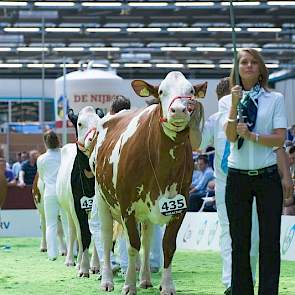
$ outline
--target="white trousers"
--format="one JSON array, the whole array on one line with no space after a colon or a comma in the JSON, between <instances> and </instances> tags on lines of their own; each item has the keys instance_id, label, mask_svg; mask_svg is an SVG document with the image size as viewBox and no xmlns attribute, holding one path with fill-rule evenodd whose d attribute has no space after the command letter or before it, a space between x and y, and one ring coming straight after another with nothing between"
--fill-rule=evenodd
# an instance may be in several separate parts
<instances>
[{"instance_id":1,"label":"white trousers","mask_svg":"<svg viewBox=\"0 0 295 295\"><path fill-rule=\"evenodd\" d=\"M215 192L217 212L220 225L221 229L220 240L220 246L223 263L222 277L222 281L226 288L231 287L232 256L231 255L232 251L231 244L231 239L229 226L229 222L226 208L225 199L225 193L226 179L222 177L222 179L216 178ZM252 212L252 221L251 244L250 257L251 267L253 282L255 285L256 277L256 267L258 259L259 247L259 227L257 211L256 204L256 200L254 197Z\"/></svg>"},{"instance_id":2,"label":"white trousers","mask_svg":"<svg viewBox=\"0 0 295 295\"><path fill-rule=\"evenodd\" d=\"M59 209L58 201L56 196L50 196L44 195L44 206L46 225L46 235L47 249L48 257L49 259L56 258L57 258L58 254L57 228Z\"/></svg>"}]
</instances>

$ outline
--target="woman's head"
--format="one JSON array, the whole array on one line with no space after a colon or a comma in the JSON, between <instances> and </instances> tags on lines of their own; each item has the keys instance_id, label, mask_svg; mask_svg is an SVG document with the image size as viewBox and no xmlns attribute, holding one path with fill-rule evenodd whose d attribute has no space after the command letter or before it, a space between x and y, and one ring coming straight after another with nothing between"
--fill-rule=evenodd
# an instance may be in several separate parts
<instances>
[{"instance_id":1,"label":"woman's head","mask_svg":"<svg viewBox=\"0 0 295 295\"><path fill-rule=\"evenodd\" d=\"M267 88L268 78L268 71L262 57L258 51L250 48L251 49L242 49L238 52L237 59L239 74L242 86L243 86L243 82L253 82L253 84L259 82L263 88ZM235 67L233 67L230 77L231 82L231 86L235 86Z\"/></svg>"},{"instance_id":2,"label":"woman's head","mask_svg":"<svg viewBox=\"0 0 295 295\"><path fill-rule=\"evenodd\" d=\"M59 147L59 140L56 134L53 130L49 130L45 132L43 137L46 148L50 149L54 149Z\"/></svg>"}]
</instances>

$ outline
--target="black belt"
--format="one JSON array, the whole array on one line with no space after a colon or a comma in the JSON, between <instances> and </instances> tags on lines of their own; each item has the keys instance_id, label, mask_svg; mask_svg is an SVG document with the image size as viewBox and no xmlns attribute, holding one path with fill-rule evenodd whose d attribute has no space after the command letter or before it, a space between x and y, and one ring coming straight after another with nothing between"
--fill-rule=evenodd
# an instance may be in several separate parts
<instances>
[{"instance_id":1,"label":"black belt","mask_svg":"<svg viewBox=\"0 0 295 295\"><path fill-rule=\"evenodd\" d=\"M263 174L270 174L275 172L276 170L277 172L277 165L273 165L271 166L259 169L253 170L243 170L232 168L229 167L228 170L229 172L234 173L243 174L241 175L255 176Z\"/></svg>"}]
</instances>

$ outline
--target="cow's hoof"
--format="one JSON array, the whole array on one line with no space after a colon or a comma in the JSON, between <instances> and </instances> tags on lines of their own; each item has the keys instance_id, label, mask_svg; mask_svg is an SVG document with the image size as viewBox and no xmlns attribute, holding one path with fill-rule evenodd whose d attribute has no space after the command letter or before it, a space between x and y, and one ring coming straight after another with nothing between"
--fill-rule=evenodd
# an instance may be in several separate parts
<instances>
[{"instance_id":1,"label":"cow's hoof","mask_svg":"<svg viewBox=\"0 0 295 295\"><path fill-rule=\"evenodd\" d=\"M47 249L45 248L40 248L40 252L47 252Z\"/></svg>"},{"instance_id":2,"label":"cow's hoof","mask_svg":"<svg viewBox=\"0 0 295 295\"><path fill-rule=\"evenodd\" d=\"M68 267L72 267L76 265L75 262L65 262L65 265Z\"/></svg>"},{"instance_id":3,"label":"cow's hoof","mask_svg":"<svg viewBox=\"0 0 295 295\"><path fill-rule=\"evenodd\" d=\"M101 290L103 291L110 292L114 290L114 286L113 282L107 281L106 282L102 282L101 285Z\"/></svg>"},{"instance_id":4,"label":"cow's hoof","mask_svg":"<svg viewBox=\"0 0 295 295\"><path fill-rule=\"evenodd\" d=\"M90 277L89 273L80 272L78 275L79 275L79 277L89 278Z\"/></svg>"},{"instance_id":5,"label":"cow's hoof","mask_svg":"<svg viewBox=\"0 0 295 295\"><path fill-rule=\"evenodd\" d=\"M136 290L136 286L124 285L124 286L121 293L123 295L135 295L137 294Z\"/></svg>"},{"instance_id":6,"label":"cow's hoof","mask_svg":"<svg viewBox=\"0 0 295 295\"><path fill-rule=\"evenodd\" d=\"M153 287L152 283L150 282L152 281L146 280L142 280L140 283L139 287L145 289L147 289Z\"/></svg>"},{"instance_id":7,"label":"cow's hoof","mask_svg":"<svg viewBox=\"0 0 295 295\"><path fill-rule=\"evenodd\" d=\"M175 288L171 287L173 288L169 288L169 287L165 289L160 285L159 289L160 291L160 295L176 295L176 291Z\"/></svg>"},{"instance_id":8,"label":"cow's hoof","mask_svg":"<svg viewBox=\"0 0 295 295\"><path fill-rule=\"evenodd\" d=\"M92 266L91 268L91 272L92 274L96 274L99 273L99 267L96 267Z\"/></svg>"},{"instance_id":9,"label":"cow's hoof","mask_svg":"<svg viewBox=\"0 0 295 295\"><path fill-rule=\"evenodd\" d=\"M61 252L61 256L66 256L67 254L67 252Z\"/></svg>"}]
</instances>

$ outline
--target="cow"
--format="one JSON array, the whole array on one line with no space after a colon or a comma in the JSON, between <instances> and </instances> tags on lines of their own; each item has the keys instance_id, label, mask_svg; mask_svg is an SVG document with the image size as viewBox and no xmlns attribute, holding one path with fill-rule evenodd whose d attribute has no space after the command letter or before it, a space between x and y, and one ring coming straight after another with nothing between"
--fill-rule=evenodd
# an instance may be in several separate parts
<instances>
[{"instance_id":1,"label":"cow","mask_svg":"<svg viewBox=\"0 0 295 295\"><path fill-rule=\"evenodd\" d=\"M103 114L100 109L95 110L93 107L87 106L82 109L77 116L71 109L67 115L75 127L77 139L76 143L66 144L61 150L61 163L57 178L57 194L60 205L66 211L68 223L68 242L67 255L65 263L68 267L75 265L74 256L74 243L77 238L78 248L77 266L79 269L79 275L85 277L89 277L89 270L90 266L88 249L91 241L91 235L88 223L88 213L91 208L94 193L94 176L90 170L88 158L92 151L93 143L96 139L97 133L96 127L100 119ZM96 249L94 249L93 263L92 268L94 272L98 272L99 264Z\"/></svg>"},{"instance_id":2,"label":"cow","mask_svg":"<svg viewBox=\"0 0 295 295\"><path fill-rule=\"evenodd\" d=\"M1 187L0 192L0 212L1 210L1 209L4 204L7 194L7 181L4 174L4 170L3 172L1 168L0 169L0 189ZM0 221L1 219L1 214L0 216Z\"/></svg>"},{"instance_id":3,"label":"cow","mask_svg":"<svg viewBox=\"0 0 295 295\"><path fill-rule=\"evenodd\" d=\"M93 154L90 158L90 166L95 167L96 193L101 223L101 227L104 246L104 263L102 271L101 289L105 291L112 291L114 287L109 255L112 244L112 229L113 219L121 222L129 241L128 254L128 268L122 294L136 294L136 257L142 243L143 249L143 260L140 271L140 288L148 288L152 286L149 262L150 239L152 231L152 224L167 224L163 238L164 266L160 286L162 295L172 295L176 294L171 272L171 263L176 247L176 237L184 217L193 170L192 151L189 133L191 117L193 115L199 127L203 119L203 106L195 99L206 96L207 82L193 86L184 76L181 72L170 72L159 86L153 86L141 80L132 80L132 86L135 92L141 97L153 96L158 100L159 104L135 111L126 111L105 119L98 127L99 134ZM141 241L138 229L138 223L141 223Z\"/></svg>"},{"instance_id":4,"label":"cow","mask_svg":"<svg viewBox=\"0 0 295 295\"><path fill-rule=\"evenodd\" d=\"M34 181L32 187L32 193L34 202L39 214L40 218L41 232L42 234L40 244L40 251L42 252L46 252L47 250L46 235L46 223L44 207L44 197L43 197L45 185L41 178L39 176L38 171L35 176ZM66 245L64 239L64 232L61 221L59 216L58 222L58 226L57 233L59 245L60 252L62 256L65 256L67 251L66 249Z\"/></svg>"}]
</instances>

